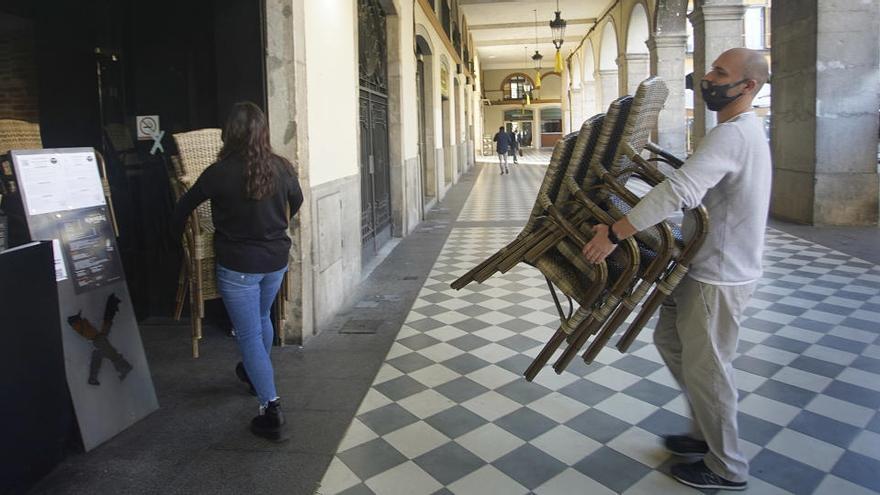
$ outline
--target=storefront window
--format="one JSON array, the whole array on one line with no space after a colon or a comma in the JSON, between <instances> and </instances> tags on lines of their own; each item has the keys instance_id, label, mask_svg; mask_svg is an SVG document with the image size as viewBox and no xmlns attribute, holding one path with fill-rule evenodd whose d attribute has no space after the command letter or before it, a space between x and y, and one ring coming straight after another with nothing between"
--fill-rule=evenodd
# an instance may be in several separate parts
<instances>
[{"instance_id":1,"label":"storefront window","mask_svg":"<svg viewBox=\"0 0 880 495\"><path fill-rule=\"evenodd\" d=\"M562 131L561 108L545 108L540 111L542 133L561 133Z\"/></svg>"}]
</instances>

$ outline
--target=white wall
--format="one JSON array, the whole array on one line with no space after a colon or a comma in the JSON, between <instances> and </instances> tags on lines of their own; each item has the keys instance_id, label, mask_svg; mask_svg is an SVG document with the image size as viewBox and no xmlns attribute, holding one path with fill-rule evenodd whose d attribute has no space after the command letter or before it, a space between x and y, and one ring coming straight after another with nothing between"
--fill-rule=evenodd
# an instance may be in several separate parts
<instances>
[{"instance_id":1,"label":"white wall","mask_svg":"<svg viewBox=\"0 0 880 495\"><path fill-rule=\"evenodd\" d=\"M305 0L305 30L307 63L309 148L311 185L315 186L341 178L357 174L359 165L358 148L358 70L356 2L336 0Z\"/></svg>"}]
</instances>

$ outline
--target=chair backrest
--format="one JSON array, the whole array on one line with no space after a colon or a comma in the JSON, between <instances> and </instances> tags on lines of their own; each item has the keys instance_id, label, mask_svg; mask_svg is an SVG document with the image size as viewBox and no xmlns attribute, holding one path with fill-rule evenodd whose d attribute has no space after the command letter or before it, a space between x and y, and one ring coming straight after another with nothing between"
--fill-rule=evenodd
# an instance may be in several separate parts
<instances>
[{"instance_id":1,"label":"chair backrest","mask_svg":"<svg viewBox=\"0 0 880 495\"><path fill-rule=\"evenodd\" d=\"M209 128L173 134L178 149L183 173L194 181L199 177L204 170L217 161L217 156L223 145L221 138L221 128Z\"/></svg>"},{"instance_id":2,"label":"chair backrest","mask_svg":"<svg viewBox=\"0 0 880 495\"><path fill-rule=\"evenodd\" d=\"M571 198L571 183L580 184L589 168L589 164L595 151L598 140L605 118L605 114L597 114L584 122L579 132L578 139L575 145L569 165L565 170L557 195L554 199L554 203L558 205ZM562 187L564 183L569 185Z\"/></svg>"},{"instance_id":3,"label":"chair backrest","mask_svg":"<svg viewBox=\"0 0 880 495\"><path fill-rule=\"evenodd\" d=\"M20 120L8 119L0 119L0 154L5 154L11 150L22 149L43 149L39 124Z\"/></svg>"},{"instance_id":4,"label":"chair backrest","mask_svg":"<svg viewBox=\"0 0 880 495\"><path fill-rule=\"evenodd\" d=\"M613 163L613 159L616 154L617 146L629 115L632 101L632 96L622 96L613 101L610 105L604 117L590 160L589 165L580 177L573 177L582 190L588 190L592 186L598 183L600 176L609 165Z\"/></svg>"},{"instance_id":5,"label":"chair backrest","mask_svg":"<svg viewBox=\"0 0 880 495\"><path fill-rule=\"evenodd\" d=\"M221 130L217 128L208 128L173 135L179 154L179 162L182 173L190 184L194 183L204 170L217 161L217 156L222 147ZM206 201L197 208L197 212L201 226L205 229L213 231L210 201Z\"/></svg>"},{"instance_id":6,"label":"chair backrest","mask_svg":"<svg viewBox=\"0 0 880 495\"><path fill-rule=\"evenodd\" d=\"M632 162L628 157L620 144L626 142L637 154L641 152L649 141L651 131L656 128L658 117L668 95L667 86L661 78L653 76L641 82L631 101L631 106L619 139L614 142L613 150L609 150L609 155L603 163L608 171L615 172L631 166Z\"/></svg>"},{"instance_id":7,"label":"chair backrest","mask_svg":"<svg viewBox=\"0 0 880 495\"><path fill-rule=\"evenodd\" d=\"M558 192L566 168L570 161L571 155L578 137L578 133L570 133L558 141L554 146L549 164L546 171L530 215L523 232L531 231L537 221L538 217L543 216L547 207L552 204Z\"/></svg>"}]
</instances>

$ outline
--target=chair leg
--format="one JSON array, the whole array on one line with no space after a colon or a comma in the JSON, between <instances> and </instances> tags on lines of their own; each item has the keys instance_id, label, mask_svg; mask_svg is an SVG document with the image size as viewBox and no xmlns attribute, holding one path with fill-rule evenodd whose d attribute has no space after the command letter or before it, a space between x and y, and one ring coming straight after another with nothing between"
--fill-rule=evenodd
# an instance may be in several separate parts
<instances>
[{"instance_id":1,"label":"chair leg","mask_svg":"<svg viewBox=\"0 0 880 495\"><path fill-rule=\"evenodd\" d=\"M187 289L188 283L186 275L186 265L184 261L181 265L178 281L178 286L176 296L176 305L174 315L175 321L179 321L181 317L185 299L187 295Z\"/></svg>"}]
</instances>

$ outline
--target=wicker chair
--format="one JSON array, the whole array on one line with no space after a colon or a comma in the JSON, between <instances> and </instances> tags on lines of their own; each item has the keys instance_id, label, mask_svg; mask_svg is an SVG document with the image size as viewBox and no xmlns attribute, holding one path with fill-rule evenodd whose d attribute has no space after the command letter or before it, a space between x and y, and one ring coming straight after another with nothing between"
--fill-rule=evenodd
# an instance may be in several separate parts
<instances>
[{"instance_id":1,"label":"wicker chair","mask_svg":"<svg viewBox=\"0 0 880 495\"><path fill-rule=\"evenodd\" d=\"M705 209L701 206L690 211L695 224L694 235L685 242L678 226L664 222L636 235L643 261L639 271L640 282L619 303L613 314L584 354L585 361L590 364L618 328L645 297L651 287L657 284L655 291L642 307L641 311L618 344L618 348L624 352L656 310L663 298L671 292L685 274L690 260L702 244L708 229L708 219ZM658 78L650 78L641 84L631 105L641 108L631 113L628 124L633 130L624 132L629 138L620 140L615 158L621 165L611 172L607 167L595 168L601 175L603 187L599 188L596 197L616 220L625 215L640 199L625 187L626 178L636 174L653 187L663 180L663 175L648 161L641 157L640 152L646 148L661 155L661 160L678 167L681 163L648 141L648 133L654 126L666 95L666 88ZM590 335L599 329L595 327L591 331L572 337L570 346L553 367L560 373ZM674 267L669 266L670 259L675 261ZM618 102L625 106L625 101Z\"/></svg>"},{"instance_id":2,"label":"wicker chair","mask_svg":"<svg viewBox=\"0 0 880 495\"><path fill-rule=\"evenodd\" d=\"M210 201L198 206L191 215L183 235L184 261L181 267L177 296L176 319L180 318L182 310L184 288L189 290L190 301L192 354L194 358L199 357L199 341L202 337L202 323L205 301L221 298L216 286L215 261L213 246L214 225L212 221ZM178 156L172 159L178 174L172 181L172 189L178 198L194 184L203 171L216 161L217 155L222 147L221 130L212 128L192 131L173 135L179 152ZM185 284L179 283L185 279Z\"/></svg>"},{"instance_id":3,"label":"wicker chair","mask_svg":"<svg viewBox=\"0 0 880 495\"><path fill-rule=\"evenodd\" d=\"M15 119L0 119L0 155L6 155L10 150L43 149L42 139L39 124ZM103 191L114 231L114 235L119 236L118 227L112 201L112 195L107 177L106 166L103 156L96 150L95 152Z\"/></svg>"},{"instance_id":4,"label":"wicker chair","mask_svg":"<svg viewBox=\"0 0 880 495\"><path fill-rule=\"evenodd\" d=\"M571 262L584 259L581 253L585 238L591 236L591 225L597 222L608 223L614 221L597 203L587 198L583 190L591 191L599 185L599 178L606 168L615 166L616 143L621 139L629 114L630 106L612 105L605 117L590 156L584 157L590 162L588 167L569 167L563 178L562 192L545 228L546 236L532 247L532 252L539 252L549 246L554 246ZM567 323L558 329L525 372L526 380L532 380L564 341L572 335L587 333L606 318L620 296L631 284L640 262L640 253L635 241L628 239L606 261L608 276L606 284L599 288L603 293L593 306L581 306ZM570 233L573 227L582 233L580 240Z\"/></svg>"},{"instance_id":5,"label":"wicker chair","mask_svg":"<svg viewBox=\"0 0 880 495\"><path fill-rule=\"evenodd\" d=\"M202 337L202 323L205 301L221 298L216 285L216 264L213 245L214 227L212 220L211 205L210 201L200 204L191 215L183 237L184 259L179 278L175 314L176 320L180 318L187 289L190 297L193 357L199 358L199 341ZM222 147L221 130L212 128L192 131L173 135L179 154L171 160L172 189L177 199L193 184L205 169L216 161L218 153ZM275 329L283 328L286 303L290 289L289 277L286 273L276 301Z\"/></svg>"}]
</instances>

